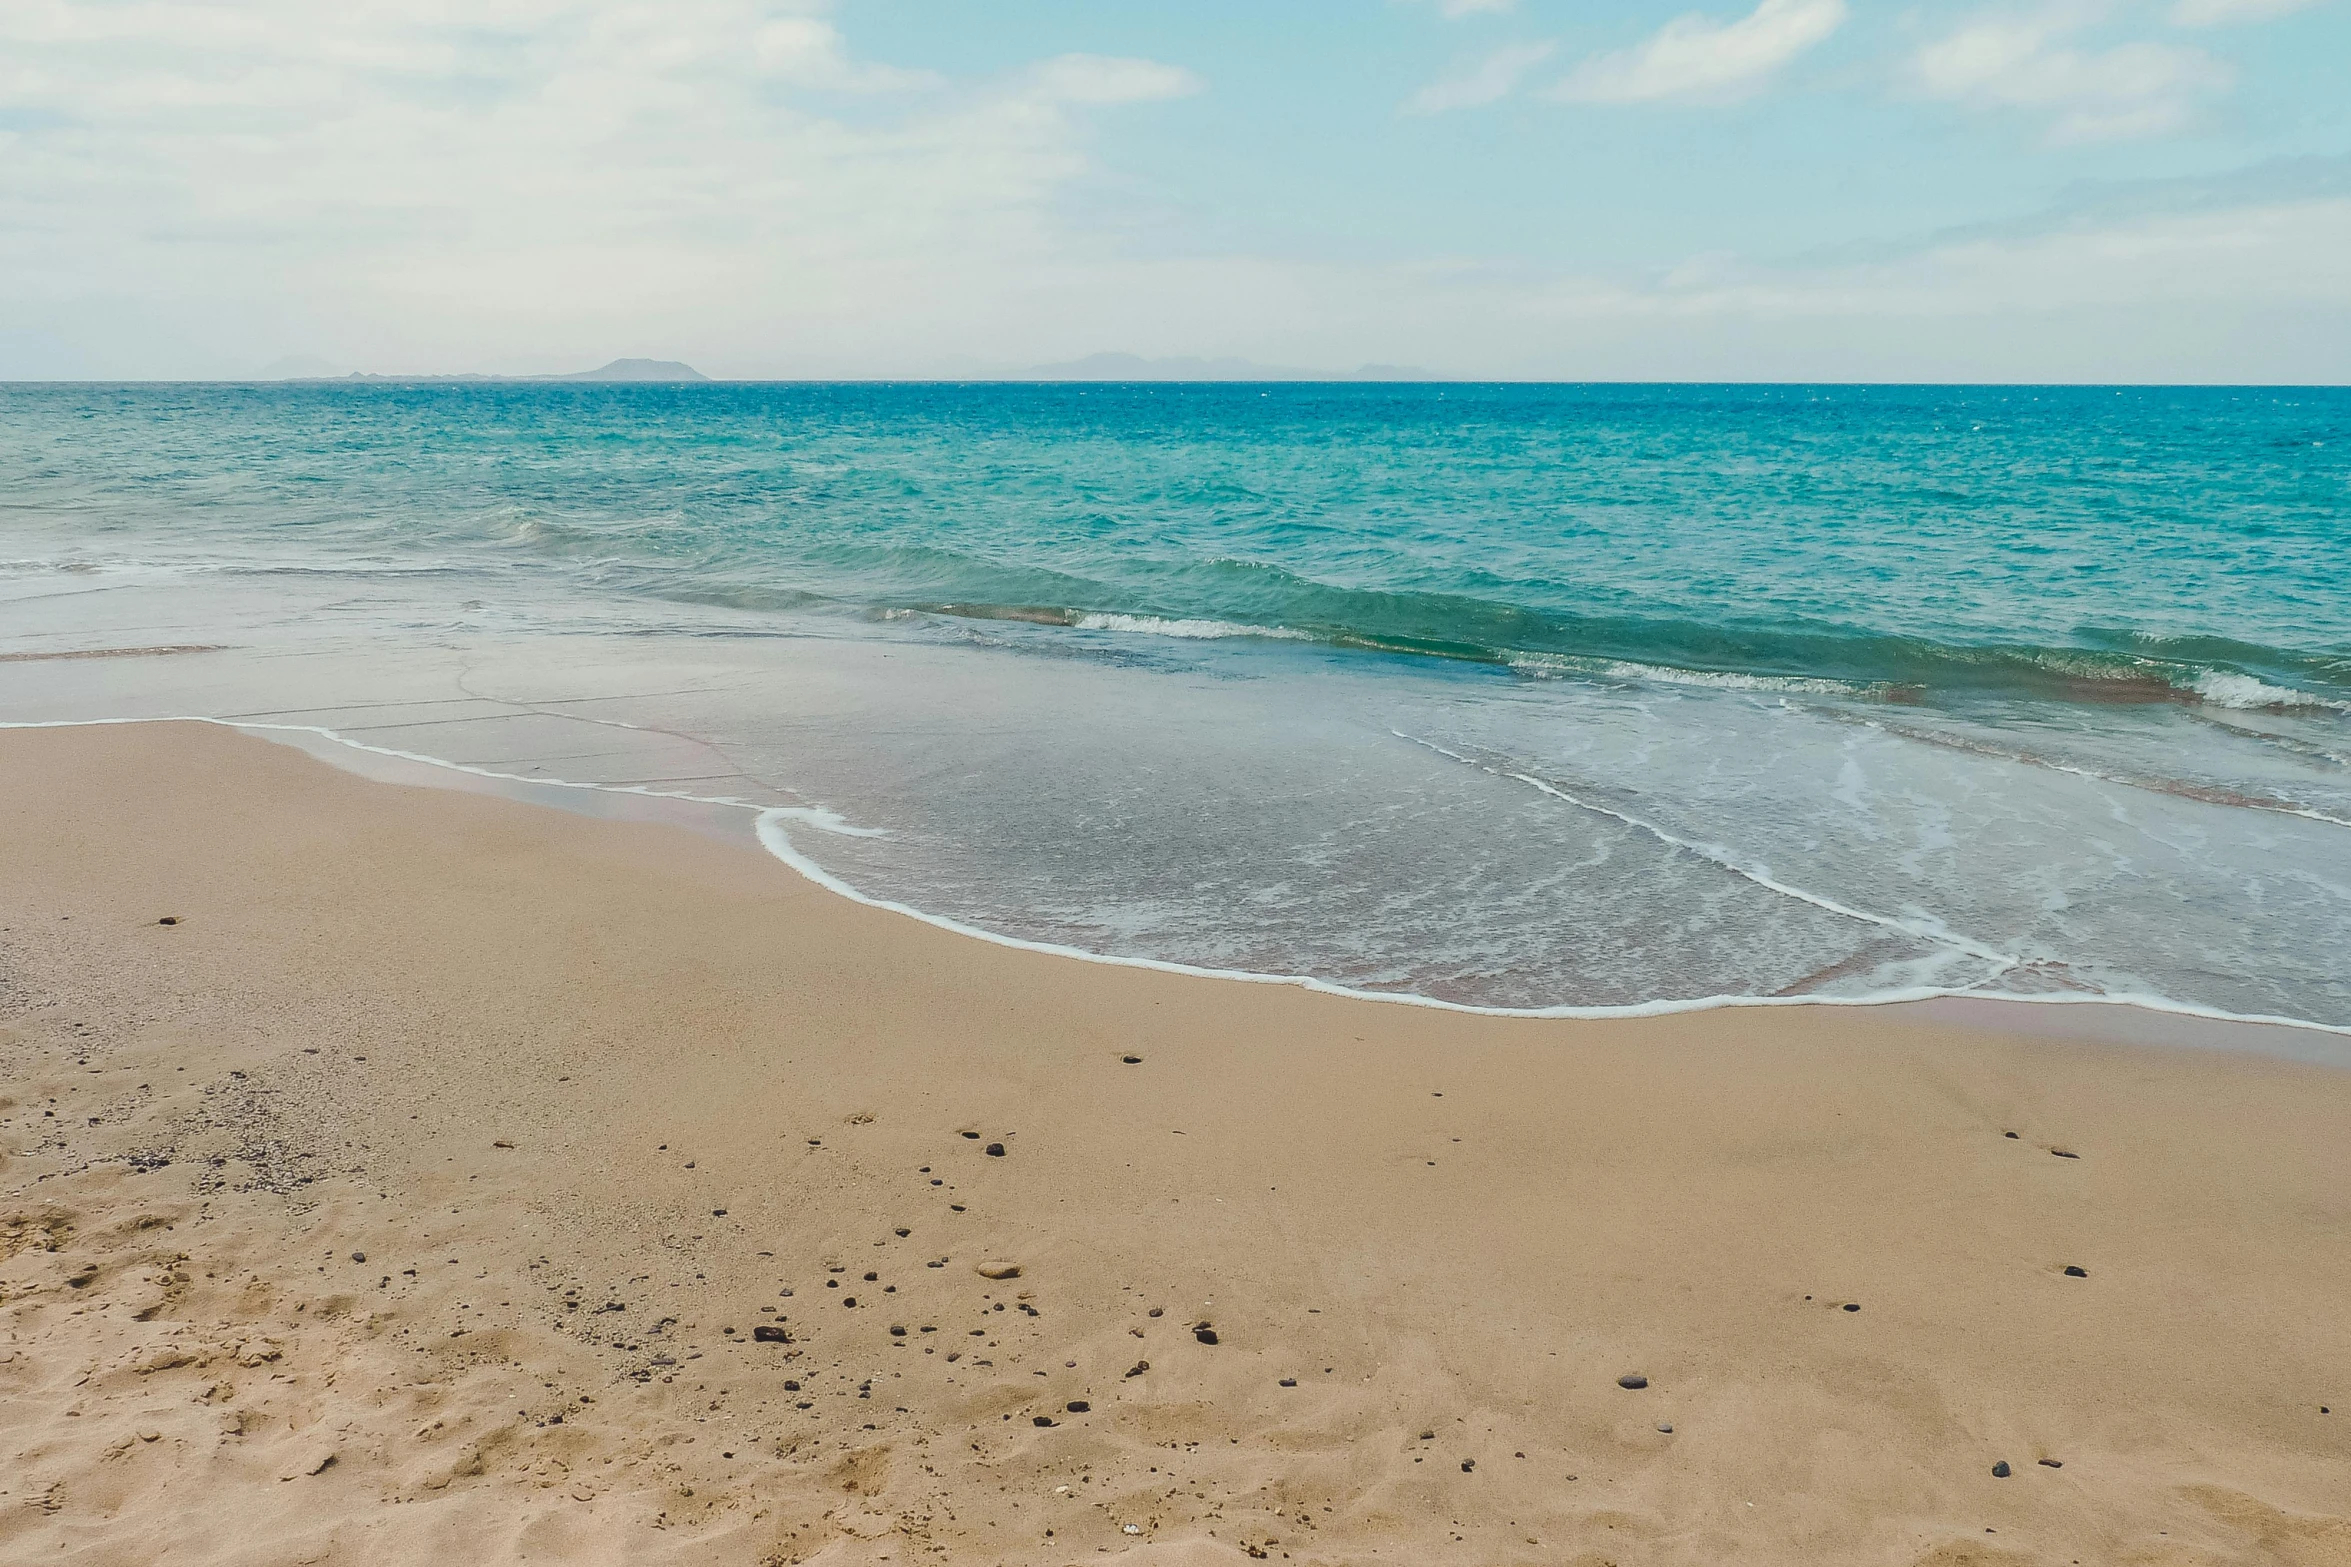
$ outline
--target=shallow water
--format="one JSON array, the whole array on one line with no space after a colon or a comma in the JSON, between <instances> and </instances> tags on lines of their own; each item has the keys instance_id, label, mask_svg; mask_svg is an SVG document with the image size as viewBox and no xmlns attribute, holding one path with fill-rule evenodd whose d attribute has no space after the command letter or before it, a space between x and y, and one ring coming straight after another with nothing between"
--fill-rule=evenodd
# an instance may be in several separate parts
<instances>
[{"instance_id":1,"label":"shallow water","mask_svg":"<svg viewBox=\"0 0 2351 1567\"><path fill-rule=\"evenodd\" d=\"M2221 1013L2351 1023L2351 577L2351 393L2296 391L1434 387L524 387L0 388L0 654L187 643L223 650L134 659L0 662L0 719L200 713L321 724L369 743L528 776L630 784L778 807L791 850L861 894L1025 941L1484 1006L1607 1010L1718 997L1872 998L1942 992L2126 996Z\"/></svg>"}]
</instances>

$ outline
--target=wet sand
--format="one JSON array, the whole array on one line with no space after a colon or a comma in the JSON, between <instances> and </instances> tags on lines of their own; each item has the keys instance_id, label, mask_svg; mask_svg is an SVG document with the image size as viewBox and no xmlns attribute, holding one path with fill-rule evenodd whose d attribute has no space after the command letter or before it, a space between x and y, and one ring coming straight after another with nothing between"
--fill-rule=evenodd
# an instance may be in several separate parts
<instances>
[{"instance_id":1,"label":"wet sand","mask_svg":"<svg viewBox=\"0 0 2351 1567\"><path fill-rule=\"evenodd\" d=\"M2195 1564L2351 1561L2351 1072L2259 1056L1924 1023L1869 1009L1784 1008L1601 1023L1482 1018L1018 953L845 902L712 835L369 780L222 728L172 724L0 733L0 1559L41 1563L996 1562Z\"/></svg>"}]
</instances>

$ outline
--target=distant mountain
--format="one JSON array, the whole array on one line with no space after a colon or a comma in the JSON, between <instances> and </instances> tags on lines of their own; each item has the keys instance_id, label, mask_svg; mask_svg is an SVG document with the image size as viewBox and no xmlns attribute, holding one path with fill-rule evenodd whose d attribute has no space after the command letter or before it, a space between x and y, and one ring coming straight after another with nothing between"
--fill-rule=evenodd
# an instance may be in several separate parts
<instances>
[{"instance_id":1,"label":"distant mountain","mask_svg":"<svg viewBox=\"0 0 2351 1567\"><path fill-rule=\"evenodd\" d=\"M355 371L340 379L374 382L427 383L518 382L707 383L710 378L679 361L622 358L592 370L549 375L509 376L474 373L426 375L386 374Z\"/></svg>"},{"instance_id":2,"label":"distant mountain","mask_svg":"<svg viewBox=\"0 0 2351 1567\"><path fill-rule=\"evenodd\" d=\"M551 380L604 382L706 382L709 378L682 362L639 358L616 359L597 369L559 375L527 378Z\"/></svg>"},{"instance_id":3,"label":"distant mountain","mask_svg":"<svg viewBox=\"0 0 2351 1567\"><path fill-rule=\"evenodd\" d=\"M1444 379L1431 370L1412 366L1366 364L1352 371L1337 372L1262 364L1239 357L1173 357L1149 358L1126 352L1099 352L1075 361L1036 366L1025 372L1023 378L1078 381L1430 381Z\"/></svg>"}]
</instances>

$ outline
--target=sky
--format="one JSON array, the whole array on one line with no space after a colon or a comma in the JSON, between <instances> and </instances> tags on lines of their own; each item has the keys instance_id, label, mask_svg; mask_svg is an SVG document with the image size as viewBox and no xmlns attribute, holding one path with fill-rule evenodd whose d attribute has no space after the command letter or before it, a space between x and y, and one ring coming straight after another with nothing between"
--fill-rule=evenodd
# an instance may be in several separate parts
<instances>
[{"instance_id":1,"label":"sky","mask_svg":"<svg viewBox=\"0 0 2351 1567\"><path fill-rule=\"evenodd\" d=\"M988 377L1099 353L1223 357L1340 372L1373 362L1479 379L2317 382L2351 381L2351 0L1511 0L337 0L0 0L0 378L232 378L297 368L407 373L576 371L618 356L673 358L725 377Z\"/></svg>"}]
</instances>

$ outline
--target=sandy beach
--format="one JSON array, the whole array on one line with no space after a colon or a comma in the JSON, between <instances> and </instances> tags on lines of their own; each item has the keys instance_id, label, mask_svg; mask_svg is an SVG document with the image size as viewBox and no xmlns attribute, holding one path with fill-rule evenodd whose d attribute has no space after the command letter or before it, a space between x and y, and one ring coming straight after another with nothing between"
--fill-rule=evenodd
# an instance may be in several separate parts
<instances>
[{"instance_id":1,"label":"sandy beach","mask_svg":"<svg viewBox=\"0 0 2351 1567\"><path fill-rule=\"evenodd\" d=\"M161 724L0 733L0 1560L29 1563L1180 1563L2319 1564L2351 1560L2351 1074L2263 1056L1924 1025L1883 1009L1804 1007L1591 1023L1477 1017L1013 952L843 901L747 846L675 826L605 822L498 798L375 782L222 727Z\"/></svg>"}]
</instances>

